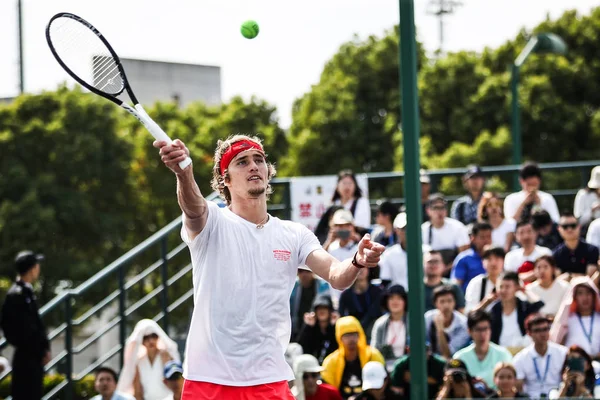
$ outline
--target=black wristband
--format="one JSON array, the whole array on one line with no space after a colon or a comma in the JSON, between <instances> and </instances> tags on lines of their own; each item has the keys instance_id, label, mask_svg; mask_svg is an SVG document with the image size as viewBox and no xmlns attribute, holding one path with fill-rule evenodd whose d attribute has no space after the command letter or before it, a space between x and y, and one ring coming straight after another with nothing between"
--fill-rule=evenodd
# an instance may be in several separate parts
<instances>
[{"instance_id":1,"label":"black wristband","mask_svg":"<svg viewBox=\"0 0 600 400\"><path fill-rule=\"evenodd\" d=\"M365 268L367 267L363 265L362 265L357 262L356 257L358 253L359 252L356 252L352 260L352 264L356 267L360 269Z\"/></svg>"}]
</instances>

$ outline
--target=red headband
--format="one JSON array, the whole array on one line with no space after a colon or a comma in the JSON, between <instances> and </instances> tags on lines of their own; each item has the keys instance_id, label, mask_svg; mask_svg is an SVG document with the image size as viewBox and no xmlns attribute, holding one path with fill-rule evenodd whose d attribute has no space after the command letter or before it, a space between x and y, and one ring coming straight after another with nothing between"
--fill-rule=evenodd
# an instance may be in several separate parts
<instances>
[{"instance_id":1,"label":"red headband","mask_svg":"<svg viewBox=\"0 0 600 400\"><path fill-rule=\"evenodd\" d=\"M240 140L240 141L233 143L226 151L222 156L220 162L219 166L221 175L223 175L225 170L226 170L233 159L240 153L249 150L254 149L260 151L264 156L264 152L260 145L252 141L248 140Z\"/></svg>"}]
</instances>

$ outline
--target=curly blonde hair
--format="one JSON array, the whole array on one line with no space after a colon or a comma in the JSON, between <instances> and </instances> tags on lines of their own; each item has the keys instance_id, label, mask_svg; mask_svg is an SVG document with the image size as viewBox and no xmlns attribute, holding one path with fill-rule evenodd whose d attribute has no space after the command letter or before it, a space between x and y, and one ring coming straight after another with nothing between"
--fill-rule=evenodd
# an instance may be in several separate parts
<instances>
[{"instance_id":1,"label":"curly blonde hair","mask_svg":"<svg viewBox=\"0 0 600 400\"><path fill-rule=\"evenodd\" d=\"M227 139L218 141L214 156L213 177L211 181L211 185L212 189L219 192L221 198L225 201L227 205L231 205L231 194L225 183L229 178L228 168L225 170L223 175L221 175L220 168L221 159L225 152L235 143L244 140L248 140L258 144L264 153L264 150L261 139L256 136L251 136L238 134L227 137ZM270 183L271 179L275 176L276 172L275 166L271 163L267 161L268 183L266 190L267 200L273 191Z\"/></svg>"}]
</instances>

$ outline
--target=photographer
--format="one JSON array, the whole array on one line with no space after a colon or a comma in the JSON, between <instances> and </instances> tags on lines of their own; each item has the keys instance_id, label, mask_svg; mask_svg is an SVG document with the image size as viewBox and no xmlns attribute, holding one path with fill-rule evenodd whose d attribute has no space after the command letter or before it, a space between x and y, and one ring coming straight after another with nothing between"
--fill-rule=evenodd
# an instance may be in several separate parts
<instances>
[{"instance_id":1,"label":"photographer","mask_svg":"<svg viewBox=\"0 0 600 400\"><path fill-rule=\"evenodd\" d=\"M447 399L461 399L484 398L486 397L484 393L477 389L474 385L474 380L467 371L465 364L461 360L455 359L451 359L446 365L444 378L443 379L443 385L436 397L436 400Z\"/></svg>"},{"instance_id":2,"label":"photographer","mask_svg":"<svg viewBox=\"0 0 600 400\"><path fill-rule=\"evenodd\" d=\"M557 390L552 390L549 395L550 399L573 397L586 398L594 398L592 394L594 390L595 380L595 374L592 365L592 361L589 355L581 347L574 345L569 348L569 352L563 365L562 374L562 382Z\"/></svg>"}]
</instances>

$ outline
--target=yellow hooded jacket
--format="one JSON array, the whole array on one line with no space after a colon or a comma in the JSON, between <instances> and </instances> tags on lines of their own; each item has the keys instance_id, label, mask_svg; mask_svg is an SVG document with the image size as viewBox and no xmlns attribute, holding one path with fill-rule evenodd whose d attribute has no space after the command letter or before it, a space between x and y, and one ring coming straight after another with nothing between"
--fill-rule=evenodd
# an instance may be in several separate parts
<instances>
[{"instance_id":1,"label":"yellow hooded jacket","mask_svg":"<svg viewBox=\"0 0 600 400\"><path fill-rule=\"evenodd\" d=\"M323 362L323 371L320 373L324 381L337 388L341 387L340 386L346 362L344 346L341 340L342 335L349 333L353 333L358 332L359 336L358 343L358 352L361 368L368 362L375 361L385 364L384 358L378 350L368 345L364 331L359 321L354 316L347 316L338 319L335 328L336 339L339 345L338 349L325 358Z\"/></svg>"}]
</instances>

